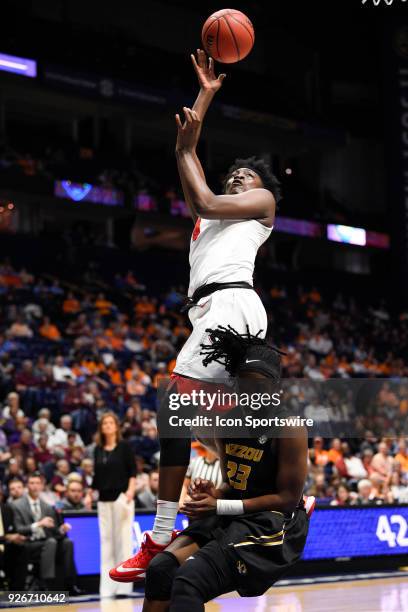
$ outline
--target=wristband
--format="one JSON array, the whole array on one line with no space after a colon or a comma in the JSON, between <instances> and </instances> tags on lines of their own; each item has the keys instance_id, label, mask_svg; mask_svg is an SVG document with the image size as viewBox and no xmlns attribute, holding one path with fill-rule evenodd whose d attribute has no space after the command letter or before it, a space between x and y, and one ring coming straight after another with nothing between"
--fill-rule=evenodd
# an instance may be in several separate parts
<instances>
[{"instance_id":1,"label":"wristband","mask_svg":"<svg viewBox=\"0 0 408 612\"><path fill-rule=\"evenodd\" d=\"M239 515L244 514L244 505L242 500L217 499L216 515Z\"/></svg>"}]
</instances>

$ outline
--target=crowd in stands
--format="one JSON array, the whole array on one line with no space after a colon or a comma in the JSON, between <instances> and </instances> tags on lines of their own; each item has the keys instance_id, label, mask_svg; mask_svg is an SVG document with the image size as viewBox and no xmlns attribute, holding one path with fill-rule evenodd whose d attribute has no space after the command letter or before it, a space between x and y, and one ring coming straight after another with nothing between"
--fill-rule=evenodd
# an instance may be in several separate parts
<instances>
[{"instance_id":1,"label":"crowd in stands","mask_svg":"<svg viewBox=\"0 0 408 612\"><path fill-rule=\"evenodd\" d=\"M16 269L8 259L0 263L0 473L3 496L14 498L21 496L29 474L41 471L44 483L43 498L60 509L84 509L87 488L91 486L93 469L92 460L98 418L106 411L114 411L120 419L122 436L133 448L137 470L136 506L153 505L157 490L159 449L156 420L158 386L173 370L176 356L191 331L188 322L180 310L184 290L172 287L162 295L152 295L132 272L88 283L84 273L81 284L45 275L36 276L26 269ZM407 349L407 316L390 313L384 303L365 309L351 299L338 295L333 301L316 289L299 288L295 294L281 285L258 289L269 313L269 339L283 351L283 376L291 378L290 397L293 405L319 422L319 414L325 413L334 429L316 435L310 442L310 467L306 490L322 501L339 505L408 501L408 460L407 439L408 395L408 367L402 358ZM363 401L363 409L356 414L351 395L329 390L323 403L313 391L317 384L330 379L343 382L368 381L377 390ZM351 416L354 428L352 437L347 435Z\"/></svg>"}]
</instances>

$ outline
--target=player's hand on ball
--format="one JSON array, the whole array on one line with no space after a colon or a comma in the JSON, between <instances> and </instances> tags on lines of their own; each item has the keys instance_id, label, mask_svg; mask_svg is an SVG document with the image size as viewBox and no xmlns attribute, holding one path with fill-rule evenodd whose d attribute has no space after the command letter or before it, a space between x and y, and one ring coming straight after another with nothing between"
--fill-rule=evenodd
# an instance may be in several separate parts
<instances>
[{"instance_id":1,"label":"player's hand on ball","mask_svg":"<svg viewBox=\"0 0 408 612\"><path fill-rule=\"evenodd\" d=\"M195 150L199 138L201 126L201 121L196 112L187 107L183 107L185 118L184 124L182 124L179 114L176 114L177 136L176 147L176 151L191 151Z\"/></svg>"},{"instance_id":2,"label":"player's hand on ball","mask_svg":"<svg viewBox=\"0 0 408 612\"><path fill-rule=\"evenodd\" d=\"M214 61L210 56L208 59L206 54L202 49L197 49L197 60L194 54L191 54L191 57L194 69L197 75L200 86L201 89L208 92L215 93L219 90L226 76L225 74L221 74L217 77L215 76L214 67Z\"/></svg>"}]
</instances>

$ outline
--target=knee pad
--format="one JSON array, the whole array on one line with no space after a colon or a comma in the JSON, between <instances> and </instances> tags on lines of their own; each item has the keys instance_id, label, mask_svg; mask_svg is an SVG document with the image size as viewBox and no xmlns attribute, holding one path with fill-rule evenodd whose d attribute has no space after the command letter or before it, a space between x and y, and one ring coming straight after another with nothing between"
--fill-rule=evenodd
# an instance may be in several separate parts
<instances>
[{"instance_id":1,"label":"knee pad","mask_svg":"<svg viewBox=\"0 0 408 612\"><path fill-rule=\"evenodd\" d=\"M169 612L204 612L205 606L204 608L205 599L203 595L193 582L184 578L182 574L175 576L171 591L171 598Z\"/></svg>"},{"instance_id":2,"label":"knee pad","mask_svg":"<svg viewBox=\"0 0 408 612\"><path fill-rule=\"evenodd\" d=\"M165 551L155 556L150 563L146 572L145 591L146 598L151 601L166 601L170 599L173 580L176 573L179 567L179 563L175 556L169 552Z\"/></svg>"},{"instance_id":3,"label":"knee pad","mask_svg":"<svg viewBox=\"0 0 408 612\"><path fill-rule=\"evenodd\" d=\"M193 554L193 560L188 560L180 566L175 575L171 595L169 612L204 612L204 604L220 595L236 589L236 580L228 559L222 551L218 541L214 540Z\"/></svg>"}]
</instances>

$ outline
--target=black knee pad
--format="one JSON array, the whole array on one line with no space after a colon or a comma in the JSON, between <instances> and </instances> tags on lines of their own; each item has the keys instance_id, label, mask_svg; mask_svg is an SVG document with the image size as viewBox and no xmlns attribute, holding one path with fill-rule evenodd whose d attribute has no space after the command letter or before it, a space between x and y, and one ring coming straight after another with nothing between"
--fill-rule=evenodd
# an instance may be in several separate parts
<instances>
[{"instance_id":1,"label":"black knee pad","mask_svg":"<svg viewBox=\"0 0 408 612\"><path fill-rule=\"evenodd\" d=\"M205 595L195 585L192 581L184 578L183 573L175 576L171 591L171 600L169 610L169 612L204 612Z\"/></svg>"},{"instance_id":2,"label":"black knee pad","mask_svg":"<svg viewBox=\"0 0 408 612\"><path fill-rule=\"evenodd\" d=\"M169 552L165 551L155 556L150 563L146 572L145 591L145 597L151 601L166 601L170 599L173 580L176 573L179 567L179 563L175 556Z\"/></svg>"},{"instance_id":3,"label":"black knee pad","mask_svg":"<svg viewBox=\"0 0 408 612\"><path fill-rule=\"evenodd\" d=\"M171 595L169 612L204 612L204 604L220 595L236 589L236 578L231 568L229 560L223 551L218 541L214 540L192 555L192 559L187 559L175 573Z\"/></svg>"}]
</instances>

